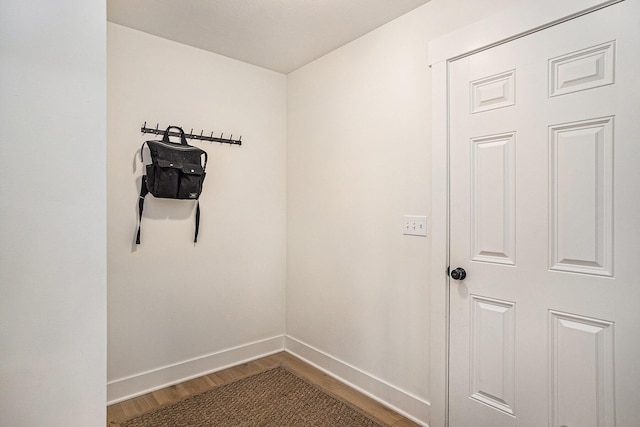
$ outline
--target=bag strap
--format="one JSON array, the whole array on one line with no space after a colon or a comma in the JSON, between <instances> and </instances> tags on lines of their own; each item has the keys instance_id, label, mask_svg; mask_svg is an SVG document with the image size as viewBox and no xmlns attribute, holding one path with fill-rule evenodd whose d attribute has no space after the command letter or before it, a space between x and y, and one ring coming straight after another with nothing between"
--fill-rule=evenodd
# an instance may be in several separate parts
<instances>
[{"instance_id":1,"label":"bag strap","mask_svg":"<svg viewBox=\"0 0 640 427\"><path fill-rule=\"evenodd\" d=\"M182 128L177 126L170 126L168 127L167 127L164 133L162 140L163 142L172 143L172 141L170 141L169 136L170 129L177 129L180 133L180 140L182 145L188 145L187 142L184 132Z\"/></svg>"},{"instance_id":2,"label":"bag strap","mask_svg":"<svg viewBox=\"0 0 640 427\"><path fill-rule=\"evenodd\" d=\"M206 169L207 162L208 160L208 156L206 151L202 150L202 154L203 153L205 158L204 162L203 171L207 170Z\"/></svg>"},{"instance_id":3,"label":"bag strap","mask_svg":"<svg viewBox=\"0 0 640 427\"><path fill-rule=\"evenodd\" d=\"M200 212L199 199L197 202L196 209L195 222L195 226L194 243L197 243L198 234L199 232Z\"/></svg>"},{"instance_id":4,"label":"bag strap","mask_svg":"<svg viewBox=\"0 0 640 427\"><path fill-rule=\"evenodd\" d=\"M140 155L141 163L143 163L144 162L143 157L143 149L145 144L147 144L147 141L145 141L141 146L140 151Z\"/></svg>"},{"instance_id":5,"label":"bag strap","mask_svg":"<svg viewBox=\"0 0 640 427\"><path fill-rule=\"evenodd\" d=\"M140 244L141 223L145 197L148 193L147 184L147 178L145 174L142 178L140 195L138 201L139 219L136 237L136 244Z\"/></svg>"}]
</instances>

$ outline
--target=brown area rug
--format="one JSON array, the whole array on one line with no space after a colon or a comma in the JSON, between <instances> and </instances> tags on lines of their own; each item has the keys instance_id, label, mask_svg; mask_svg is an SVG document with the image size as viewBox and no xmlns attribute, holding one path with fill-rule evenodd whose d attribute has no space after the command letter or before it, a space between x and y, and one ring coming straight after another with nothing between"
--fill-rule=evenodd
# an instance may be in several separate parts
<instances>
[{"instance_id":1,"label":"brown area rug","mask_svg":"<svg viewBox=\"0 0 640 427\"><path fill-rule=\"evenodd\" d=\"M256 427L382 427L353 408L327 394L281 367L278 367L235 382L218 387L122 423L121 427Z\"/></svg>"}]
</instances>

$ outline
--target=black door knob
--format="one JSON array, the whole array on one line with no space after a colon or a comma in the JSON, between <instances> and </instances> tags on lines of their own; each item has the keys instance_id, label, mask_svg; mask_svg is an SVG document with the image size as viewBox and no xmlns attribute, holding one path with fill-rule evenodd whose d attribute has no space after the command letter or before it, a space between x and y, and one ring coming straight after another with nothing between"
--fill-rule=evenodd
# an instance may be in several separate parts
<instances>
[{"instance_id":1,"label":"black door knob","mask_svg":"<svg viewBox=\"0 0 640 427\"><path fill-rule=\"evenodd\" d=\"M462 268L458 267L450 272L450 277L454 280L464 280L466 276L466 271Z\"/></svg>"}]
</instances>

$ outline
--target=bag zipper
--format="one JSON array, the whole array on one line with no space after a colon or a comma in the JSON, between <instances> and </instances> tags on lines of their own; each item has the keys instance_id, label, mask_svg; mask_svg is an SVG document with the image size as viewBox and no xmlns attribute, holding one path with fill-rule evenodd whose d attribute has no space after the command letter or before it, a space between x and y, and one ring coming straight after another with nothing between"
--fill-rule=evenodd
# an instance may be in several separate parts
<instances>
[{"instance_id":1,"label":"bag zipper","mask_svg":"<svg viewBox=\"0 0 640 427\"><path fill-rule=\"evenodd\" d=\"M182 144L167 143L163 141L147 141L149 142L153 142L164 146L167 147L176 149L189 151L190 150L201 150L200 148L191 146L185 146Z\"/></svg>"},{"instance_id":2,"label":"bag zipper","mask_svg":"<svg viewBox=\"0 0 640 427\"><path fill-rule=\"evenodd\" d=\"M142 151L145 143L147 146L149 142L153 142L164 146L168 148L172 148L184 151L200 151L200 154L205 156L205 161L203 167L203 173L206 168L208 155L205 151L197 147L189 146L183 146L183 144L179 144L169 143L162 141L145 141L142 145L140 150L140 154L141 162L143 162L143 155Z\"/></svg>"}]
</instances>

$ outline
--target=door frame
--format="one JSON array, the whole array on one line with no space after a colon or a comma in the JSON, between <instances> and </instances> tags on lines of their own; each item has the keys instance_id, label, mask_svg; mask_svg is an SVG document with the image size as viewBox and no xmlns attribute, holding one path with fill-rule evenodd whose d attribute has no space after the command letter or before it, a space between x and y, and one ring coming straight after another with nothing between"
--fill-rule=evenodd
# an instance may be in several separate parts
<instances>
[{"instance_id":1,"label":"door frame","mask_svg":"<svg viewBox=\"0 0 640 427\"><path fill-rule=\"evenodd\" d=\"M428 61L432 77L432 90L431 94L432 108L431 122L432 128L432 162L431 166L432 180L432 223L438 227L432 227L431 242L431 302L430 400L431 406L430 427L448 427L449 327L449 280L446 272L449 265L449 170L449 66L452 61L535 32L624 0L534 0L528 0L500 13L429 42L428 49Z\"/></svg>"}]
</instances>

